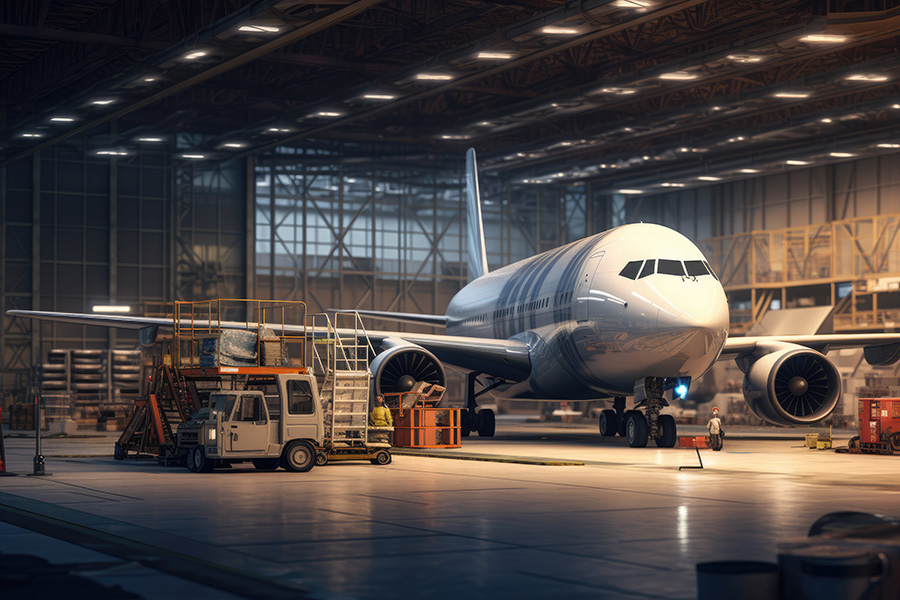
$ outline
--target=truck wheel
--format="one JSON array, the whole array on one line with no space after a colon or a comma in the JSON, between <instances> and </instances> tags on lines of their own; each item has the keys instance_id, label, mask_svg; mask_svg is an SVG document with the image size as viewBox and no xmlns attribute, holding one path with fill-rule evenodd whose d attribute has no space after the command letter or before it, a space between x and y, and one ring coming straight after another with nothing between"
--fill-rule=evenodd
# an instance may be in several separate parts
<instances>
[{"instance_id":1,"label":"truck wheel","mask_svg":"<svg viewBox=\"0 0 900 600\"><path fill-rule=\"evenodd\" d=\"M280 458L264 458L262 459L251 459L251 462L256 469L261 470L268 471L272 471L277 470L280 465Z\"/></svg>"},{"instance_id":2,"label":"truck wheel","mask_svg":"<svg viewBox=\"0 0 900 600\"><path fill-rule=\"evenodd\" d=\"M325 466L328 462L328 455L323 452L316 452L316 460L315 462L316 466Z\"/></svg>"},{"instance_id":3,"label":"truck wheel","mask_svg":"<svg viewBox=\"0 0 900 600\"><path fill-rule=\"evenodd\" d=\"M392 463L392 457L391 453L387 450L380 450L376 453L375 458L371 459L371 463L377 465L386 465Z\"/></svg>"},{"instance_id":4,"label":"truck wheel","mask_svg":"<svg viewBox=\"0 0 900 600\"><path fill-rule=\"evenodd\" d=\"M207 473L213 471L213 462L207 459L203 447L199 445L192 448L188 455L187 463L188 467L192 472L199 473Z\"/></svg>"},{"instance_id":5,"label":"truck wheel","mask_svg":"<svg viewBox=\"0 0 900 600\"><path fill-rule=\"evenodd\" d=\"M286 470L297 472L307 472L315 466L316 456L316 452L313 446L309 443L305 441L294 441L287 446L283 456L282 463Z\"/></svg>"}]
</instances>

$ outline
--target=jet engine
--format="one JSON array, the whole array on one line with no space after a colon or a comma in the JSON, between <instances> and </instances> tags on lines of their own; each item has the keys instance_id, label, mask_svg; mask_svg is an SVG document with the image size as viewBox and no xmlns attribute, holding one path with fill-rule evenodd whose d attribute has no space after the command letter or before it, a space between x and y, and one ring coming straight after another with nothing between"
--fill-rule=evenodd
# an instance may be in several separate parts
<instances>
[{"instance_id":1,"label":"jet engine","mask_svg":"<svg viewBox=\"0 0 900 600\"><path fill-rule=\"evenodd\" d=\"M793 344L774 343L763 346L752 355L741 357L736 361L745 375L743 383L743 394L752 411L761 418L775 425L807 425L828 416L835 409L841 394L841 379L837 368L822 354L814 350Z\"/></svg>"},{"instance_id":2,"label":"jet engine","mask_svg":"<svg viewBox=\"0 0 900 600\"><path fill-rule=\"evenodd\" d=\"M375 394L390 393L408 391L418 382L424 381L430 384L436 384L444 386L446 380L443 365L433 354L421 346L396 338L386 338L382 343L384 350L375 357L370 366L373 376Z\"/></svg>"}]
</instances>

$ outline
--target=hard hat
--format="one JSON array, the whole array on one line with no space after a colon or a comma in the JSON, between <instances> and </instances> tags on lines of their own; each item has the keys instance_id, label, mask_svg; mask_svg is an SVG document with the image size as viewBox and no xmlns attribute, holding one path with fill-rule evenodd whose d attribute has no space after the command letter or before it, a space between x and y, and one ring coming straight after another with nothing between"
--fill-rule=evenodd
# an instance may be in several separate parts
<instances>
[{"instance_id":1,"label":"hard hat","mask_svg":"<svg viewBox=\"0 0 900 600\"><path fill-rule=\"evenodd\" d=\"M714 406L712 409L713 412L719 412L719 408Z\"/></svg>"}]
</instances>

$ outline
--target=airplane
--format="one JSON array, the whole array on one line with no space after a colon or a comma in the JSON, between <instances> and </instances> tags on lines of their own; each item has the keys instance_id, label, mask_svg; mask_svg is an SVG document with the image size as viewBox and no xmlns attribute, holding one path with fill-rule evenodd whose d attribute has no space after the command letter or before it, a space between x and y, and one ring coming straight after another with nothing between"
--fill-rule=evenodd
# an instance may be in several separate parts
<instances>
[{"instance_id":1,"label":"airplane","mask_svg":"<svg viewBox=\"0 0 900 600\"><path fill-rule=\"evenodd\" d=\"M446 335L373 330L367 334L380 351L371 363L375 394L410 390L418 381L445 384L444 362L467 371L462 433L493 437L496 425L494 412L478 407L478 396L496 389L511 399L580 400L613 398L613 408L601 411L598 425L602 436L624 436L631 447L645 447L651 439L659 447L673 447L678 439L674 417L661 412L672 399L686 397L692 382L707 372L718 359L734 359L744 374L743 395L752 412L769 423L785 426L809 425L830 415L841 397L840 372L825 355L831 349L862 347L869 365L891 365L900 360L900 334L848 334L740 337L728 338L729 310L724 288L699 248L685 236L660 224L638 223L619 226L489 272L487 264L475 152L471 147L466 156L469 282L451 300L444 316L358 309L363 316L446 328ZM7 315L141 330L142 343L152 342L159 327L173 326L170 319L41 311L9 310ZM301 330L301 326L284 325L285 334ZM247 324L234 322L220 326L245 329ZM626 410L627 396L633 397L633 408Z\"/></svg>"}]
</instances>

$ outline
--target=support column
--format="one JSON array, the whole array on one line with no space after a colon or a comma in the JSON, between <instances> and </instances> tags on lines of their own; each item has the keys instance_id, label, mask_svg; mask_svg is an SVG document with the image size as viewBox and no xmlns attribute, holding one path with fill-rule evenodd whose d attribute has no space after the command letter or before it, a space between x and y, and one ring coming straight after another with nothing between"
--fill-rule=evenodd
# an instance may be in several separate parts
<instances>
[{"instance_id":1,"label":"support column","mask_svg":"<svg viewBox=\"0 0 900 600\"><path fill-rule=\"evenodd\" d=\"M245 220L246 224L245 233L245 273L244 298L256 298L256 277L255 268L256 264L255 245L255 235L256 231L255 222L256 207L255 182L255 171L256 161L254 156L246 157L245 181L245 203L246 209Z\"/></svg>"},{"instance_id":2,"label":"support column","mask_svg":"<svg viewBox=\"0 0 900 600\"><path fill-rule=\"evenodd\" d=\"M40 287L41 275L41 245L40 241L41 223L41 152L37 151L32 156L32 257L32 297L31 310L41 310L41 291ZM40 322L32 321L31 326L31 368L40 363L41 348L40 340L41 326Z\"/></svg>"}]
</instances>

